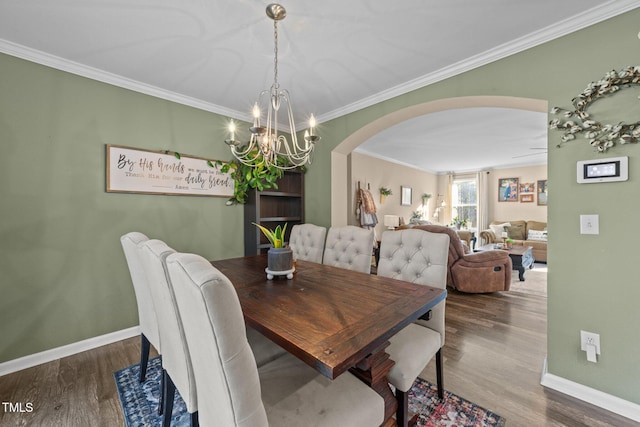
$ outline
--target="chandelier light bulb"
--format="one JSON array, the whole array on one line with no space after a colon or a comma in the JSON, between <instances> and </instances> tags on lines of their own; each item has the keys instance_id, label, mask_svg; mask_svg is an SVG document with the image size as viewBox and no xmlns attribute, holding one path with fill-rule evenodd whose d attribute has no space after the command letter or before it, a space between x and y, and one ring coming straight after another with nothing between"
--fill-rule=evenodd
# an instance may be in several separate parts
<instances>
[{"instance_id":1,"label":"chandelier light bulb","mask_svg":"<svg viewBox=\"0 0 640 427\"><path fill-rule=\"evenodd\" d=\"M235 132L236 128L235 124L233 120L231 120L228 126L228 130L230 134L230 138L226 140L225 139L225 143L231 147L232 147L232 152L234 146L239 145L239 144L235 139Z\"/></svg>"},{"instance_id":2,"label":"chandelier light bulb","mask_svg":"<svg viewBox=\"0 0 640 427\"><path fill-rule=\"evenodd\" d=\"M255 125L259 125L260 114L260 110L258 105L257 102L254 105L252 112L254 119L254 123Z\"/></svg>"}]
</instances>

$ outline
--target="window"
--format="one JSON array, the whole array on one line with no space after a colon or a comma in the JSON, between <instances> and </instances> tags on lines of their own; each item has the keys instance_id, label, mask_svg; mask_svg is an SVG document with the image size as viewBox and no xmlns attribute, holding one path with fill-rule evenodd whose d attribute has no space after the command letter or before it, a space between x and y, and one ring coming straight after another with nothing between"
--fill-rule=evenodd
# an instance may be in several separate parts
<instances>
[{"instance_id":1,"label":"window","mask_svg":"<svg viewBox=\"0 0 640 427\"><path fill-rule=\"evenodd\" d=\"M478 199L477 190L477 183L475 178L468 178L464 179L454 179L452 185L452 218L467 219L468 221L467 226L471 228L476 228L477 226Z\"/></svg>"}]
</instances>

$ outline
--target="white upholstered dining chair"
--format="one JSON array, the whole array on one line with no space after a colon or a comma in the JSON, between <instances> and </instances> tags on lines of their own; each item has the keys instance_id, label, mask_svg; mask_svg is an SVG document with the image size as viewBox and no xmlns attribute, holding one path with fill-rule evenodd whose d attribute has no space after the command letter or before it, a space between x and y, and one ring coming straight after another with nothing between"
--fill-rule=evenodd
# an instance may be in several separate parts
<instances>
[{"instance_id":1,"label":"white upholstered dining chair","mask_svg":"<svg viewBox=\"0 0 640 427\"><path fill-rule=\"evenodd\" d=\"M289 240L289 245L293 251L294 259L309 261L318 263L322 263L326 233L326 228L314 224L306 223L304 224L295 224L292 228Z\"/></svg>"},{"instance_id":2,"label":"white upholstered dining chair","mask_svg":"<svg viewBox=\"0 0 640 427\"><path fill-rule=\"evenodd\" d=\"M374 233L373 229L366 229L354 226L345 226L341 227L330 227L327 234L323 258L323 264L347 269L367 273L371 272L371 268L374 239Z\"/></svg>"},{"instance_id":3,"label":"white upholstered dining chair","mask_svg":"<svg viewBox=\"0 0 640 427\"><path fill-rule=\"evenodd\" d=\"M442 357L441 350L445 341L445 300L437 304L428 315L407 326L391 338L387 352L396 363L389 373L389 381L396 389L396 397L398 401L398 408L396 419L399 427L407 426L408 417L408 392L419 375L435 355L436 361L436 374L439 399L443 399ZM406 281L446 289L448 252L449 248L449 236L442 233L434 233L417 229L383 232L380 248L380 258L377 271L378 275Z\"/></svg>"},{"instance_id":4,"label":"white upholstered dining chair","mask_svg":"<svg viewBox=\"0 0 640 427\"><path fill-rule=\"evenodd\" d=\"M156 315L145 272L141 262L137 246L142 243L149 240L147 236L139 232L129 232L120 238L132 281L136 298L141 336L140 376L138 381L142 382L145 380L148 363L150 348L152 344L160 355L161 351Z\"/></svg>"},{"instance_id":5,"label":"white upholstered dining chair","mask_svg":"<svg viewBox=\"0 0 640 427\"><path fill-rule=\"evenodd\" d=\"M175 253L167 257L167 264L191 354L197 386L200 423L204 426L237 426L246 427L279 426L333 426L340 425L379 426L384 418L384 402L379 395L348 372L331 381L291 355L284 356L262 366L259 371L245 334L245 324L239 300L231 281L199 255Z\"/></svg>"},{"instance_id":6,"label":"white upholstered dining chair","mask_svg":"<svg viewBox=\"0 0 640 427\"><path fill-rule=\"evenodd\" d=\"M162 241L154 239L141 243L138 247L143 266L147 275L152 298L155 306L158 319L160 341L164 351L162 357L163 387L160 400L162 405L163 427L169 427L172 413L176 387L185 403L191 419L191 426L198 426L198 406L196 388L190 354L172 286L166 268L166 257L176 252Z\"/></svg>"}]
</instances>

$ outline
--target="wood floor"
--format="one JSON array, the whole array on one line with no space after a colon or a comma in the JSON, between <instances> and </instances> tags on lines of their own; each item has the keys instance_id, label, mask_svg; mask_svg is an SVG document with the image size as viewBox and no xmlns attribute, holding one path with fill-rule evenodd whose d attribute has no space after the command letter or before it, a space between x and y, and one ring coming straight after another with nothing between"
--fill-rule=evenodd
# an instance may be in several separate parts
<instances>
[{"instance_id":1,"label":"wood floor","mask_svg":"<svg viewBox=\"0 0 640 427\"><path fill-rule=\"evenodd\" d=\"M463 294L450 290L446 314L447 333L444 355L445 388L506 418L508 426L638 426L632 421L552 391L548 391L539 385L543 361L546 353L546 297L517 291L484 295ZM112 372L137 362L139 355L139 343L137 338L123 341L22 371L0 377L0 402L33 403L33 412L7 413L0 406L0 426L59 426L70 427L103 426L107 427L124 425ZM435 366L429 365L422 374L425 379L435 382Z\"/></svg>"}]
</instances>

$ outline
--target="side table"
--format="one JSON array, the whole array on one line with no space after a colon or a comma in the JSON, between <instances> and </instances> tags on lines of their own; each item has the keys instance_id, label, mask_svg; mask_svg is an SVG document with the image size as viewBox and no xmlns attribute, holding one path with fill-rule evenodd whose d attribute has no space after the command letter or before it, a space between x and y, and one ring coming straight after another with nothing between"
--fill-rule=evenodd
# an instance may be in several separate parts
<instances>
[{"instance_id":1,"label":"side table","mask_svg":"<svg viewBox=\"0 0 640 427\"><path fill-rule=\"evenodd\" d=\"M503 250L507 251L512 261L512 269L518 271L520 281L525 281L524 274L526 269L532 269L535 261L532 252L532 246L519 246L515 245L510 249L497 248L495 244L488 244L479 247L477 251L499 250Z\"/></svg>"}]
</instances>

